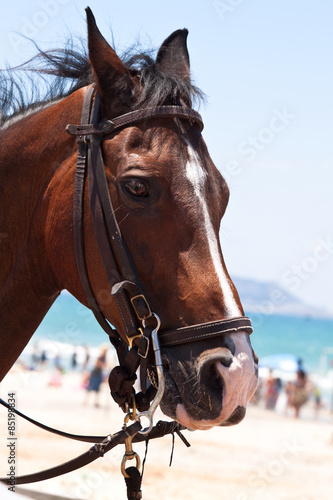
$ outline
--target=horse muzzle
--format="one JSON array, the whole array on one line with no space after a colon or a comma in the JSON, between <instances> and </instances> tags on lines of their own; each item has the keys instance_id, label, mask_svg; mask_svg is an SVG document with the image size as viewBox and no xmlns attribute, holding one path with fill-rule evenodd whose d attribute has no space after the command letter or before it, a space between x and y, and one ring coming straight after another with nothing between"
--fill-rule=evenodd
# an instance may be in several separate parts
<instances>
[{"instance_id":1,"label":"horse muzzle","mask_svg":"<svg viewBox=\"0 0 333 500\"><path fill-rule=\"evenodd\" d=\"M240 332L218 339L212 339L191 344L191 348L183 346L162 348L165 379L165 393L161 403L161 408L164 413L185 426L194 429L208 429L214 426L225 426L236 425L244 418L247 404L256 389L257 383L256 361L246 333Z\"/></svg>"}]
</instances>

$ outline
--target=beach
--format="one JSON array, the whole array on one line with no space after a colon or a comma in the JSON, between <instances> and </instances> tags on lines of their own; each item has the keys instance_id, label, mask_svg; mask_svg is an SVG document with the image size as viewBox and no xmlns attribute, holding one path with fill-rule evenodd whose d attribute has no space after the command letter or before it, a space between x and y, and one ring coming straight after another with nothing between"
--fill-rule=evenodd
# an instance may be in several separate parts
<instances>
[{"instance_id":1,"label":"beach","mask_svg":"<svg viewBox=\"0 0 333 500\"><path fill-rule=\"evenodd\" d=\"M333 428L331 416L323 409L316 419L310 402L299 420L251 405L245 419L238 426L183 433L192 445L188 449L176 435L172 466L168 467L172 448L172 437L168 436L149 443L142 488L144 500L163 499L198 499L259 500L268 498L272 500L328 500L332 499ZM93 397L87 400L87 395L82 386L82 373L73 371L60 377L58 385L48 385L55 380L53 371L27 371L16 365L1 384L1 396L4 400L14 393L16 408L45 424L73 433L105 435L120 430L123 422L123 413L109 397L107 384L102 385L98 408ZM120 464L124 451L122 445L86 467L61 477L16 488L16 491L33 490L73 499L106 500L122 500L126 498L124 481L120 471ZM15 422L16 444L16 475L25 474L48 468L69 460L88 450L91 445L70 440L50 434L17 417ZM1 476L8 474L7 413L6 408L0 408L1 441L0 450ZM145 445L141 443L132 445L143 460L145 452ZM158 412L156 420L166 418Z\"/></svg>"}]
</instances>

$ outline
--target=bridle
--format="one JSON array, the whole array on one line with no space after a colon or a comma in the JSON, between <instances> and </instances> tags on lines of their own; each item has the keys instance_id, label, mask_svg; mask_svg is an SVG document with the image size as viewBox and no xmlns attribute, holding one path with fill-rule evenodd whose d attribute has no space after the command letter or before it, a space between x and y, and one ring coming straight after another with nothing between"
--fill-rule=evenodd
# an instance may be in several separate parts
<instances>
[{"instance_id":1,"label":"bridle","mask_svg":"<svg viewBox=\"0 0 333 500\"><path fill-rule=\"evenodd\" d=\"M164 426L164 434L157 429L158 425L153 428L153 415L163 396L164 390L164 379L160 347L178 345L227 335L240 331L251 334L253 330L250 319L246 317L237 317L164 331L160 324L159 316L153 311L146 296L116 219L108 188L101 146L105 136L115 135L118 131L136 123L157 118L175 118L186 121L202 130L203 124L200 114L189 108L181 106L161 106L152 109L146 108L130 112L110 120L100 121L100 105L99 96L92 84L85 93L81 115L81 125L68 124L66 128L69 134L77 136L78 150L74 188L73 221L74 244L77 269L87 303L100 325L108 335L112 344L116 348L119 364L110 374L109 382L112 396L127 414L125 421L130 419L135 422L128 428L124 425L121 437L117 435L109 436L90 450L86 458L78 457L78 464L72 464L71 468L60 466L51 470L56 474L45 471L22 478L18 484L45 479L74 469L90 462L92 455L96 458L121 442L125 442L127 451L124 457L124 463L129 458L135 458L136 454L130 452L132 441L142 440L163 435L170 432L179 432L182 427L175 423ZM88 274L85 256L84 227L84 199L85 187L88 182L90 212L96 240L111 294L117 305L124 328L124 333L116 331L104 316L92 288ZM103 437L81 436L70 435L47 427L52 432L75 439L101 441ZM136 394L133 388L138 368L140 368L141 392ZM147 389L147 373L158 375ZM147 416L150 425L143 429L140 420ZM33 421L39 427L46 428L43 424ZM1 405L7 406L4 401L0 400Z\"/></svg>"},{"instance_id":2,"label":"bridle","mask_svg":"<svg viewBox=\"0 0 333 500\"><path fill-rule=\"evenodd\" d=\"M153 311L145 294L136 270L118 225L109 192L101 146L105 136L114 136L118 131L134 124L155 118L176 118L184 120L203 129L203 122L199 113L192 109L182 106L161 106L154 108L145 108L127 113L111 120L100 121L100 108L99 95L91 85L84 96L80 125L67 125L67 131L71 134L77 136L78 152L74 191L73 226L77 268L86 299L98 322L108 334L117 351L121 366L111 372L110 379L111 394L117 403L124 408L134 401L131 383L140 364L141 384L142 393L135 396L137 408L141 411L147 411L149 407L149 400L156 394L152 386L146 398L146 378L152 346L155 353L155 367L161 376L158 381L158 387L163 383L162 365L159 352L160 346L171 346L229 334L239 331L252 332L251 320L246 317L239 317L179 328L171 331L159 331L160 326L158 316ZM88 180L90 209L95 235L103 265L112 295L116 302L123 323L125 334L116 332L110 325L101 311L89 280L85 258L83 233L84 191L86 177Z\"/></svg>"}]
</instances>

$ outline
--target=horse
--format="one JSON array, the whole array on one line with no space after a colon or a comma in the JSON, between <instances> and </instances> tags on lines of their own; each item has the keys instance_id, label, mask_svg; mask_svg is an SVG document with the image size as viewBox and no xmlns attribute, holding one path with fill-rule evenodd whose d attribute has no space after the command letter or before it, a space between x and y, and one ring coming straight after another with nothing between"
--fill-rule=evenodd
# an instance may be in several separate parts
<instances>
[{"instance_id":1,"label":"horse","mask_svg":"<svg viewBox=\"0 0 333 500\"><path fill-rule=\"evenodd\" d=\"M145 339L149 352L147 328L162 340L155 350L160 356L165 388L159 403L164 414L189 429L204 429L237 424L244 418L247 404L257 387L257 358L251 346L249 335L252 331L246 318L237 292L224 263L219 237L220 224L228 203L229 191L227 184L210 157L202 135L202 119L191 105L200 92L191 82L186 28L175 31L162 44L154 58L146 52L121 58L100 33L91 9L87 8L88 56L71 48L41 52L23 70L32 70L37 76L50 75L54 78L49 95L25 102L23 89L14 72L2 73L1 94L0 167L1 212L0 233L0 306L1 310L0 341L1 362L0 379L10 370L49 309L62 290L67 290L82 304L96 311L101 323L114 326L110 338L125 357ZM82 230L83 250L77 248L73 215L73 194L76 189L76 165L87 146L92 157L99 160L113 212L107 216L93 192L99 179L93 175L82 186ZM95 224L98 210L103 213L99 222L113 250L113 256L105 263ZM138 286L131 292L132 282L115 269L122 268L124 259L127 266L136 270ZM129 333L124 316L132 306L136 334ZM156 363L150 356L150 379L156 387ZM113 213L116 236L104 230ZM87 119L95 102L98 108L95 121ZM85 268L83 279L77 255L81 252ZM121 283L116 290L111 277L119 274ZM96 138L98 149L92 146Z\"/></svg>"}]
</instances>

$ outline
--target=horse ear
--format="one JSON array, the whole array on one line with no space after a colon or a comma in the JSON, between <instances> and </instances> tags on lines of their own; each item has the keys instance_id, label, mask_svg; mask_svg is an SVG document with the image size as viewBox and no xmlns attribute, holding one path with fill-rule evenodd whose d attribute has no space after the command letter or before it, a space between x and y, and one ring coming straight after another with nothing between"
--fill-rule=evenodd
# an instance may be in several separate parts
<instances>
[{"instance_id":1,"label":"horse ear","mask_svg":"<svg viewBox=\"0 0 333 500\"><path fill-rule=\"evenodd\" d=\"M95 78L97 91L100 95L102 106L110 111L110 107L115 112L123 112L125 107L129 107L133 85L132 78L129 72L118 56L102 35L97 26L94 15L89 7L86 8L88 35L89 58Z\"/></svg>"},{"instance_id":2,"label":"horse ear","mask_svg":"<svg viewBox=\"0 0 333 500\"><path fill-rule=\"evenodd\" d=\"M190 63L186 40L187 42L188 30L186 29L181 29L174 32L164 41L159 50L156 59L156 65L160 71L172 74L176 74L188 82L190 79Z\"/></svg>"}]
</instances>

